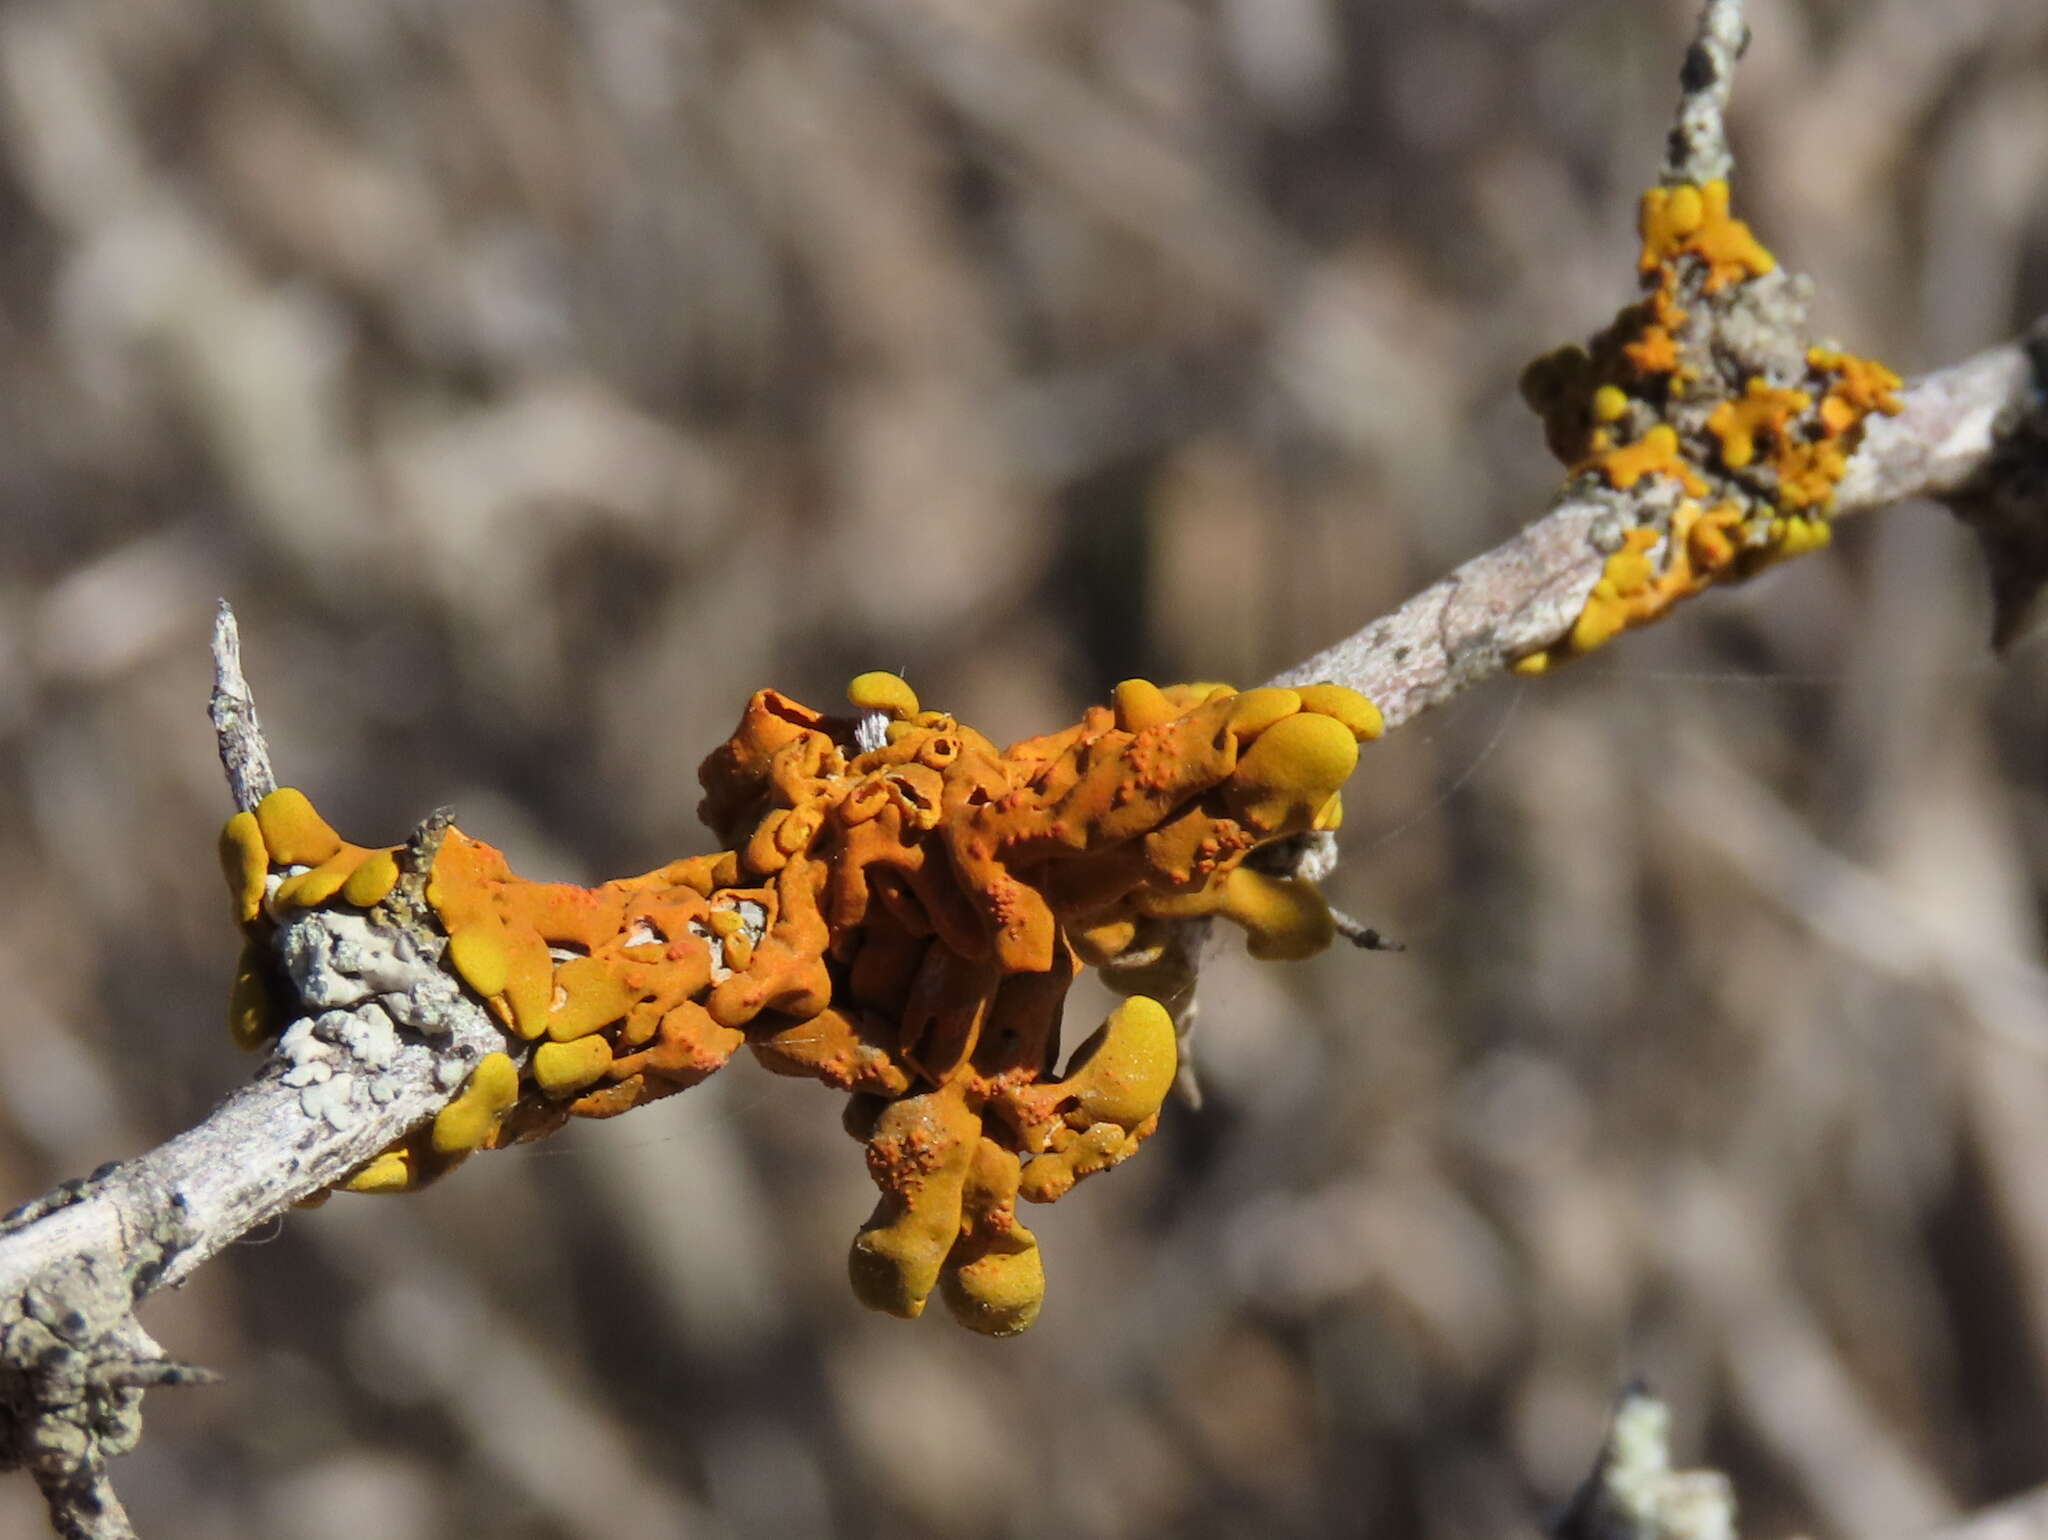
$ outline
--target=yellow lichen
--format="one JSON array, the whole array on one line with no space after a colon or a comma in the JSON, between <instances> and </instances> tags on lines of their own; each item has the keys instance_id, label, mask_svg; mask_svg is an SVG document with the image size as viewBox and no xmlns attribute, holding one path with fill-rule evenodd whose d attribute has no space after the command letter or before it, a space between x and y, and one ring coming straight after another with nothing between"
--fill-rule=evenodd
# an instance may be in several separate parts
<instances>
[{"instance_id":1,"label":"yellow lichen","mask_svg":"<svg viewBox=\"0 0 2048 1540\"><path fill-rule=\"evenodd\" d=\"M1512 666L1524 674L1541 674L1554 665L1597 649L1622 631L1649 624L1736 567L1743 553L1736 540L1744 526L1743 510L1728 502L1706 509L1688 499L1675 510L1668 535L1649 525L1625 530L1620 546L1606 558L1601 574L1567 636L1557 645L1519 660ZM1664 548L1661 564L1654 554L1660 545Z\"/></svg>"},{"instance_id":2,"label":"yellow lichen","mask_svg":"<svg viewBox=\"0 0 2048 1540\"><path fill-rule=\"evenodd\" d=\"M1896 394L1903 384L1901 377L1882 363L1830 348L1816 346L1807 351L1808 366L1831 379L1826 392L1839 411L1832 431L1843 432L1854 421L1872 412L1895 416L1904 406Z\"/></svg>"},{"instance_id":3,"label":"yellow lichen","mask_svg":"<svg viewBox=\"0 0 2048 1540\"><path fill-rule=\"evenodd\" d=\"M1303 710L1335 719L1348 728L1360 742L1377 740L1384 732L1384 720L1380 709L1364 695L1346 687L1329 684L1312 684L1298 687L1296 693Z\"/></svg>"},{"instance_id":4,"label":"yellow lichen","mask_svg":"<svg viewBox=\"0 0 2048 1540\"><path fill-rule=\"evenodd\" d=\"M610 1045L601 1037L586 1037L567 1042L550 1041L541 1043L534 1051L531 1062L534 1080L544 1094L556 1098L567 1097L590 1086L602 1076L612 1061Z\"/></svg>"},{"instance_id":5,"label":"yellow lichen","mask_svg":"<svg viewBox=\"0 0 2048 1540\"><path fill-rule=\"evenodd\" d=\"M252 941L244 946L231 987L228 1015L231 1036L236 1045L247 1052L264 1049L276 1033L275 1007L268 980L269 961L265 952Z\"/></svg>"},{"instance_id":6,"label":"yellow lichen","mask_svg":"<svg viewBox=\"0 0 2048 1540\"><path fill-rule=\"evenodd\" d=\"M517 1102L520 1093L518 1068L507 1054L495 1051L479 1061L461 1093L438 1113L432 1125L431 1141L434 1151L445 1156L468 1153L484 1146L506 1112Z\"/></svg>"},{"instance_id":7,"label":"yellow lichen","mask_svg":"<svg viewBox=\"0 0 2048 1540\"><path fill-rule=\"evenodd\" d=\"M395 1148L378 1154L352 1175L339 1184L343 1190L363 1194L385 1194L411 1191L420 1183L416 1180L414 1153L408 1148Z\"/></svg>"},{"instance_id":8,"label":"yellow lichen","mask_svg":"<svg viewBox=\"0 0 2048 1540\"><path fill-rule=\"evenodd\" d=\"M1827 517L1871 414L1899 411L1898 376L1880 364L1829 347L1811 346L1791 378L1750 377L1732 398L1720 383L1732 351L1720 326L1733 301L1715 298L1774 272L1776 261L1731 210L1725 181L1654 188L1641 200L1639 268L1646 297L1624 308L1589 347L1567 346L1538 359L1523 372L1523 395L1543 419L1547 443L1573 473L1596 472L1616 491L1631 491L1649 475L1674 480L1687 498L1668 520L1661 505L1644 511L1642 527L1624 532L1564 639L1510 662L1518 673L1537 674L1601 645L1624 629L1646 623L1715 580L1739 579L1829 542ZM1614 435L1643 421L1652 418L1633 443L1615 446Z\"/></svg>"},{"instance_id":9,"label":"yellow lichen","mask_svg":"<svg viewBox=\"0 0 2048 1540\"><path fill-rule=\"evenodd\" d=\"M1706 429L1720 440L1720 459L1729 469L1742 469L1754 463L1758 441L1761 437L1781 450L1789 445L1788 425L1812 405L1812 398L1804 391L1772 386L1762 378L1751 378L1741 399L1720 402L1709 416Z\"/></svg>"},{"instance_id":10,"label":"yellow lichen","mask_svg":"<svg viewBox=\"0 0 2048 1540\"><path fill-rule=\"evenodd\" d=\"M447 958L450 965L469 987L479 995L487 998L503 994L509 980L510 960L504 926L484 918L451 931L448 939Z\"/></svg>"},{"instance_id":11,"label":"yellow lichen","mask_svg":"<svg viewBox=\"0 0 2048 1540\"><path fill-rule=\"evenodd\" d=\"M1658 285L1647 301L1623 310L1614 335L1609 339L1609 350L1617 351L1631 380L1640 384L1670 379L1675 394L1682 386L1688 372L1683 368L1677 334L1688 318L1686 310L1677 305L1668 269L1660 269Z\"/></svg>"},{"instance_id":12,"label":"yellow lichen","mask_svg":"<svg viewBox=\"0 0 2048 1540\"><path fill-rule=\"evenodd\" d=\"M921 708L918 698L907 682L895 674L873 670L855 677L848 686L847 699L857 710L882 712L898 719L916 718Z\"/></svg>"},{"instance_id":13,"label":"yellow lichen","mask_svg":"<svg viewBox=\"0 0 2048 1540\"><path fill-rule=\"evenodd\" d=\"M1775 257L1757 241L1744 222L1730 215L1730 188L1724 179L1700 185L1685 184L1651 189L1643 195L1640 214L1641 249L1640 270L1647 276L1687 255L1699 259L1706 266L1705 292L1711 296L1731 284L1762 276L1776 268Z\"/></svg>"},{"instance_id":14,"label":"yellow lichen","mask_svg":"<svg viewBox=\"0 0 2048 1540\"><path fill-rule=\"evenodd\" d=\"M1045 1292L1044 1266L1035 1237L1015 1216L1021 1170L1018 1156L985 1137L979 1139L962 1194L961 1237L952 1246L940 1278L943 1296L956 1321L980 1334L999 1337L1013 1335L1030 1327L1041 1309Z\"/></svg>"},{"instance_id":15,"label":"yellow lichen","mask_svg":"<svg viewBox=\"0 0 2048 1540\"><path fill-rule=\"evenodd\" d=\"M1117 728L1133 733L1171 721L1180 711L1162 690L1151 681L1143 679L1130 679L1120 682L1114 689L1112 696Z\"/></svg>"},{"instance_id":16,"label":"yellow lichen","mask_svg":"<svg viewBox=\"0 0 2048 1540\"><path fill-rule=\"evenodd\" d=\"M287 786L273 791L256 806L254 815L272 866L317 866L339 852L343 841L319 815L302 792Z\"/></svg>"},{"instance_id":17,"label":"yellow lichen","mask_svg":"<svg viewBox=\"0 0 2048 1540\"><path fill-rule=\"evenodd\" d=\"M1214 914L1242 926L1255 956L1300 957L1329 942L1335 925L1313 884L1247 870L1243 859L1262 843L1338 822L1338 789L1384 721L1365 696L1330 685L1252 690L1128 681L1071 728L1002 749L943 713L924 710L893 675L863 675L848 695L860 717L829 718L768 690L752 698L733 737L704 761L702 816L729 848L595 888L521 880L494 849L453 828L444 831L422 893L447 940L445 963L530 1055L491 1054L427 1130L402 1142L345 1183L356 1190L408 1191L477 1150L541 1136L571 1116L608 1117L700 1081L746 1044L769 1069L812 1077L854 1096L848 1125L864 1143L882 1198L849 1263L859 1297L894 1314L916 1315L936 1288L966 1326L1000 1336L1026 1327L1044 1295L1043 1263L1015 1202L1051 1200L1132 1154L1153 1129L1178 1061L1172 1018L1155 1000L1133 993L1054 1080L1063 999L1084 955L1117 959L1129 989L1173 920ZM296 793L273 804L261 883L291 854L296 903L380 904L398 879L397 855L344 844ZM245 823L222 846L258 963L273 922L241 901L252 884ZM251 983L243 1036L269 1032L272 1011ZM891 717L885 741L866 724L870 711Z\"/></svg>"},{"instance_id":18,"label":"yellow lichen","mask_svg":"<svg viewBox=\"0 0 2048 1540\"><path fill-rule=\"evenodd\" d=\"M395 886L400 874L394 853L386 849L373 852L355 868L342 886L342 895L347 902L358 907L369 908L381 902Z\"/></svg>"},{"instance_id":19,"label":"yellow lichen","mask_svg":"<svg viewBox=\"0 0 2048 1540\"><path fill-rule=\"evenodd\" d=\"M271 859L255 815L250 812L239 812L227 821L220 838L220 858L230 891L237 923L246 925L254 921L260 912Z\"/></svg>"},{"instance_id":20,"label":"yellow lichen","mask_svg":"<svg viewBox=\"0 0 2048 1540\"><path fill-rule=\"evenodd\" d=\"M1597 471L1617 490L1630 490L1646 475L1664 475L1677 480L1689 495L1704 496L1708 488L1697 472L1682 456L1677 432L1670 425L1661 423L1650 428L1637 442L1595 457L1588 466Z\"/></svg>"}]
</instances>

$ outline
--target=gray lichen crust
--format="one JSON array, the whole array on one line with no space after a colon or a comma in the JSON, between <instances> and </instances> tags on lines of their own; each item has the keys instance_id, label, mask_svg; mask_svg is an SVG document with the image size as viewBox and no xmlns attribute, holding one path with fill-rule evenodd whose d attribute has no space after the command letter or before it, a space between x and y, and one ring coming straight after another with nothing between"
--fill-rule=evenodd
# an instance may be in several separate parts
<instances>
[{"instance_id":1,"label":"gray lichen crust","mask_svg":"<svg viewBox=\"0 0 2048 1540\"><path fill-rule=\"evenodd\" d=\"M364 1101L381 1108L398 1094L391 1072L408 1031L436 1046L463 1040L491 1042L497 1032L483 1011L439 965L444 946L439 937L379 924L369 916L311 910L281 926L277 949L286 974L305 1012L284 1029L273 1051L284 1084L300 1089L300 1104L306 1114L340 1130ZM460 1084L478 1056L466 1050L439 1055L435 1075L438 1087L451 1091Z\"/></svg>"}]
</instances>

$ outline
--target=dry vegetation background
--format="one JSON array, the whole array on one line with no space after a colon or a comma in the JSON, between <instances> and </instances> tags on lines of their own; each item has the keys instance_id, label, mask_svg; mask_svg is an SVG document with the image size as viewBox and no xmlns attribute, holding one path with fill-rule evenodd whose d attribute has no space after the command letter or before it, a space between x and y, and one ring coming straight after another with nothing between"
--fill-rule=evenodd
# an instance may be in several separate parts
<instances>
[{"instance_id":1,"label":"dry vegetation background","mask_svg":"<svg viewBox=\"0 0 2048 1540\"><path fill-rule=\"evenodd\" d=\"M211 853L226 805L203 712L211 599L234 598L279 766L357 839L391 840L443 803L538 876L614 876L696 848L694 766L762 683L829 704L854 670L888 666L999 737L1043 729L1131 673L1254 681L1341 634L1535 514L1554 476L1512 385L1523 358L1600 323L1629 284L1634 194L1654 173L1692 4L1595 0L8 0L0 22L0 1191L8 1203L186 1127L246 1071L219 1024L235 947ZM1937 512L1905 508L1844 530L1837 548L1538 685L1493 685L1369 752L1334 896L1411 949L1257 969L1225 949L1205 981L1205 1108L1041 1219L1053 1294L1037 1329L1007 1344L865 1314L843 1285L843 1250L873 1195L832 1095L740 1064L687 1097L472 1166L416 1200L341 1200L240 1247L146 1317L173 1352L227 1371L224 1388L157 1395L120 1485L151 1540L714 1536L1527 1536L1584 1469L1620 1379L1643 1372L1679 1409L1679 1448L1735 1475L1753 1534L1898 1535L2048 1478L2048 647L1991 665L1975 555ZM1761 2L1734 113L1745 207L1783 258L1822 277L1826 326L1915 372L2010 335L2048 301L2048 10L2037 0ZM0 1485L0 1534L39 1534L41 1503L22 1477Z\"/></svg>"}]
</instances>

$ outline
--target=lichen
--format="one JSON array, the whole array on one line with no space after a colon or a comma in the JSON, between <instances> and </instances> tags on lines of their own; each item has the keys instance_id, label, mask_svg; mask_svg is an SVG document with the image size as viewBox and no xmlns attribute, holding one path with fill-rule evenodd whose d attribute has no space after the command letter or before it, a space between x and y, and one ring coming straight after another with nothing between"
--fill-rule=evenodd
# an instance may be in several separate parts
<instances>
[{"instance_id":1,"label":"lichen","mask_svg":"<svg viewBox=\"0 0 2048 1540\"><path fill-rule=\"evenodd\" d=\"M1586 346L1571 345L1535 360L1521 377L1523 396L1543 419L1547 443L1569 469L1573 491L1594 496L1635 491L1647 477L1675 488L1677 496L1614 501L1623 518L1611 527L1604 569L1566 637L1515 662L1518 672L1536 673L1595 648L1623 630L1646 623L1713 582L1739 579L1827 543L1834 496L1871 414L1897 412L1899 377L1880 363L1803 340L1805 294L1731 210L1728 185L1716 182L1653 188L1641 202L1639 267L1644 293Z\"/></svg>"},{"instance_id":2,"label":"lichen","mask_svg":"<svg viewBox=\"0 0 2048 1540\"><path fill-rule=\"evenodd\" d=\"M1000 749L886 674L863 674L848 691L854 716L828 716L766 689L750 699L735 734L703 763L700 815L727 848L593 888L521 879L492 846L448 828L425 880L424 899L446 940L444 965L504 1029L504 1049L485 1058L431 1125L377 1156L342 1185L353 1191L408 1192L477 1151L542 1137L573 1117L609 1117L701 1082L744 1046L772 1072L813 1078L850 1095L846 1126L864 1145L881 1201L854 1243L849 1266L855 1294L874 1308L915 1317L937 1290L963 1325L996 1336L1025 1329L1044 1297L1043 1262L1016 1202L1050 1202L1132 1155L1153 1130L1178 1066L1173 1018L1159 1001L1133 993L1057 1072L1065 995L1084 962L1117 963L1116 980L1135 988L1166 926L1209 915L1240 925L1257 957L1301 958L1329 943L1335 924L1311 881L1253 871L1244 857L1263 844L1336 826L1340 788L1383 720L1365 697L1333 685L1251 690L1127 680L1072 728ZM228 826L222 860L249 943L230 1013L238 1041L260 1047L283 1029L302 968L272 977L280 933L309 910L375 913L400 880L397 853L342 841L297 790L280 790ZM286 1035L308 1095L346 1097L334 1057L302 1019Z\"/></svg>"}]
</instances>

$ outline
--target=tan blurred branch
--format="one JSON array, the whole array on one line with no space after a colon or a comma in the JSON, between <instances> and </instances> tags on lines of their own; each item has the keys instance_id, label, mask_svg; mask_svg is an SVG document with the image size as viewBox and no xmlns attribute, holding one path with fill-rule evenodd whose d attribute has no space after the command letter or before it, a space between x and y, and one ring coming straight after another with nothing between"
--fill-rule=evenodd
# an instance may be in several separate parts
<instances>
[{"instance_id":1,"label":"tan blurred branch","mask_svg":"<svg viewBox=\"0 0 2048 1540\"><path fill-rule=\"evenodd\" d=\"M1669 1411L1663 1402L1634 1386L1622 1395L1610 1423L1608 1437L1587 1479L1551 1532L1556 1540L1737 1540L1737 1499L1725 1475L1713 1469L1673 1470L1669 1445ZM1935 1528L1914 1531L1925 1540L2040 1540L2048 1535L2048 1488L2042 1488Z\"/></svg>"},{"instance_id":2,"label":"tan blurred branch","mask_svg":"<svg viewBox=\"0 0 2048 1540\"><path fill-rule=\"evenodd\" d=\"M2048 1486L1985 1509L1927 1534L1924 1540L2044 1540L2048 1535Z\"/></svg>"},{"instance_id":3,"label":"tan blurred branch","mask_svg":"<svg viewBox=\"0 0 2048 1540\"><path fill-rule=\"evenodd\" d=\"M1725 1474L1711 1469L1673 1470L1669 1445L1669 1410L1663 1402L1634 1386L1622 1394L1592 1472L1551 1531L1556 1540L1737 1540L1737 1499ZM2041 1488L1932 1529L1914 1530L1924 1540L2041 1540L2048 1535L2048 1488Z\"/></svg>"}]
</instances>

